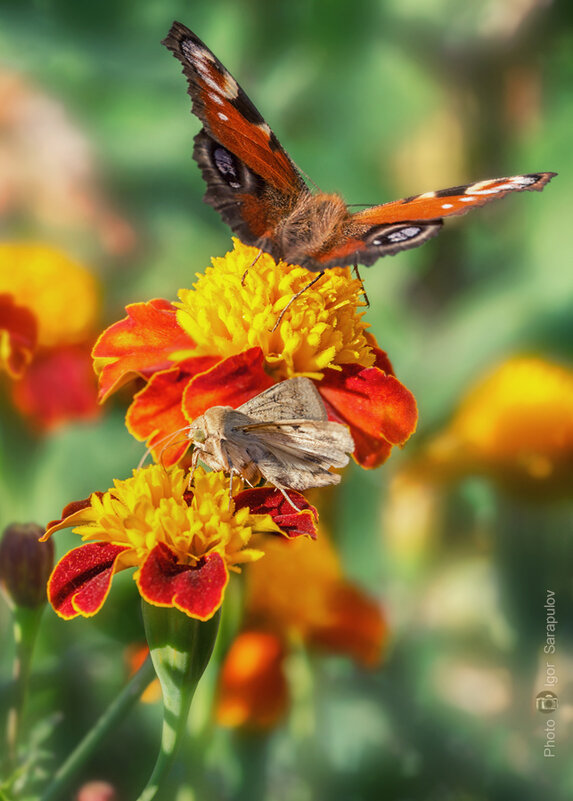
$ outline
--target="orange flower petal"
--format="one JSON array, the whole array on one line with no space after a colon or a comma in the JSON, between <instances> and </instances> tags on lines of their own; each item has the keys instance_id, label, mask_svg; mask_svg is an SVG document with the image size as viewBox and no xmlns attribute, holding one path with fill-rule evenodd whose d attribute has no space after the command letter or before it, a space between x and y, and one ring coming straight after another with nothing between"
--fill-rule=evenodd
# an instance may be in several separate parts
<instances>
[{"instance_id":1,"label":"orange flower petal","mask_svg":"<svg viewBox=\"0 0 573 801\"><path fill-rule=\"evenodd\" d=\"M241 405L273 384L273 379L264 371L264 358L261 348L252 348L246 351L226 358L207 371L195 376L189 383L183 394L183 412L190 422L213 406L221 405L236 408Z\"/></svg>"},{"instance_id":2,"label":"orange flower petal","mask_svg":"<svg viewBox=\"0 0 573 801\"><path fill-rule=\"evenodd\" d=\"M261 631L244 631L237 636L226 656L220 677L216 712L217 720L221 725L231 727L243 726L254 729L267 729L277 724L286 711L288 700L288 688L283 669L283 662L285 654L283 643L276 635Z\"/></svg>"},{"instance_id":3,"label":"orange flower petal","mask_svg":"<svg viewBox=\"0 0 573 801\"><path fill-rule=\"evenodd\" d=\"M416 428L417 418L417 407L413 395L392 375L387 374L377 367L361 368L356 365L345 365L341 371L327 370L322 381L317 386L327 405L329 418L348 425L356 445L354 456L360 465L367 468L377 467L387 458L393 445L403 445Z\"/></svg>"},{"instance_id":4,"label":"orange flower petal","mask_svg":"<svg viewBox=\"0 0 573 801\"><path fill-rule=\"evenodd\" d=\"M136 394L126 416L126 425L130 433L138 440L146 440L149 447L157 446L153 451L155 459L159 459L159 453L164 464L169 465L176 463L189 447L189 441L182 432L171 447L168 441L170 435L187 426L189 422L183 414L181 406L183 393L191 378L185 362L179 366L154 374L144 388ZM161 445L166 445L165 450L161 451ZM190 363L195 364L197 360L191 359Z\"/></svg>"},{"instance_id":5,"label":"orange flower petal","mask_svg":"<svg viewBox=\"0 0 573 801\"><path fill-rule=\"evenodd\" d=\"M131 304L126 308L127 316L106 329L99 337L93 349L94 366L99 376L100 388L99 399L101 403L120 386L137 376L146 376L159 370L163 370L173 365L170 355L176 351L185 350L193 347L193 341L179 326L176 319L176 309L165 299L155 299L146 303Z\"/></svg>"}]
</instances>

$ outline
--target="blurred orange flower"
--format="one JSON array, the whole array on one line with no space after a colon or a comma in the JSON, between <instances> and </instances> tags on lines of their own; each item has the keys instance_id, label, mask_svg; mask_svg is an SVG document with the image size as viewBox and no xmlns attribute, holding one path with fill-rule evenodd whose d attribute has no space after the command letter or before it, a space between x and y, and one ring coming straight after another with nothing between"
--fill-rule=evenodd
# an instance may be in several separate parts
<instances>
[{"instance_id":1,"label":"blurred orange flower","mask_svg":"<svg viewBox=\"0 0 573 801\"><path fill-rule=\"evenodd\" d=\"M380 662L388 630L380 605L344 578L340 561L324 530L319 528L319 535L316 541L303 542L302 538L286 542L274 539L266 543L264 563L251 563L247 575L246 616L244 628L235 640L227 654L220 678L216 718L223 725L232 727L243 726L253 729L263 729L277 724L286 711L288 704L288 686L284 668L284 661L293 642L301 642L309 647L332 653L347 655L363 666L374 669Z\"/></svg>"},{"instance_id":2,"label":"blurred orange flower","mask_svg":"<svg viewBox=\"0 0 573 801\"><path fill-rule=\"evenodd\" d=\"M40 430L46 430L72 419L90 419L101 413L96 401L95 382L91 368L90 351L99 314L99 287L93 275L84 267L59 250L46 245L23 243L0 243L0 368L14 380L9 388L13 405Z\"/></svg>"},{"instance_id":3,"label":"blurred orange flower","mask_svg":"<svg viewBox=\"0 0 573 801\"><path fill-rule=\"evenodd\" d=\"M476 384L467 394L447 427L429 442L416 466L434 478L448 478L471 473L483 474L520 487L537 488L551 487L556 489L566 482L569 486L573 472L573 369L536 357L519 356L510 359Z\"/></svg>"}]
</instances>

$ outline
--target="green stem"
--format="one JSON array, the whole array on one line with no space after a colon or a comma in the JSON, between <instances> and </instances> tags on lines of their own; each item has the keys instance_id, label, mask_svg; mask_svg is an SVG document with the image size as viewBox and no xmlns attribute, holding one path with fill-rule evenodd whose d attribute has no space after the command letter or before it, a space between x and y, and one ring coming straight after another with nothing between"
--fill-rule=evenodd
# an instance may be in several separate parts
<instances>
[{"instance_id":1,"label":"green stem","mask_svg":"<svg viewBox=\"0 0 573 801\"><path fill-rule=\"evenodd\" d=\"M10 706L7 717L6 734L6 774L10 775L17 765L17 753L20 736L22 720L28 694L32 657L40 620L43 610L43 606L32 608L21 606L15 606L13 610L13 624L15 648L15 654L13 666L13 690Z\"/></svg>"},{"instance_id":2,"label":"green stem","mask_svg":"<svg viewBox=\"0 0 573 801\"><path fill-rule=\"evenodd\" d=\"M138 700L143 692L155 677L155 673L151 658L149 656L141 667L84 738L69 756L56 773L52 782L41 797L40 801L59 801L67 796L64 790L77 771L81 767L94 751L102 740L109 734L125 716Z\"/></svg>"},{"instance_id":3,"label":"green stem","mask_svg":"<svg viewBox=\"0 0 573 801\"><path fill-rule=\"evenodd\" d=\"M143 602L143 614L147 639L156 672L162 686L164 716L160 750L151 777L137 801L151 801L156 798L173 763L185 730L190 706L197 685L210 659L217 634L220 617L219 613L209 620L204 622L190 618L177 609L156 607Z\"/></svg>"}]
</instances>

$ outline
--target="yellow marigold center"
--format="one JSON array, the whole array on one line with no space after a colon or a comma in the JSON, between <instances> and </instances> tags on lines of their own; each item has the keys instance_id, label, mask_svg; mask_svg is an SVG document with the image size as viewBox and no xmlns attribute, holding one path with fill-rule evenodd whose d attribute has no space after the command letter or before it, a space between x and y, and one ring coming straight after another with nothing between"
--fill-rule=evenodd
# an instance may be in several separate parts
<instances>
[{"instance_id":1,"label":"yellow marigold center","mask_svg":"<svg viewBox=\"0 0 573 801\"><path fill-rule=\"evenodd\" d=\"M531 452L548 455L573 451L573 371L537 358L520 357L509 360L472 391L464 402L452 424L453 432L486 456L501 458L514 457L520 453Z\"/></svg>"},{"instance_id":2,"label":"yellow marigold center","mask_svg":"<svg viewBox=\"0 0 573 801\"><path fill-rule=\"evenodd\" d=\"M39 244L15 243L0 243L0 292L11 294L17 303L27 307L36 315L38 323L38 343L43 346L50 346L83 342L92 332L99 311L99 289L96 279L89 271L57 249Z\"/></svg>"},{"instance_id":3,"label":"yellow marigold center","mask_svg":"<svg viewBox=\"0 0 573 801\"><path fill-rule=\"evenodd\" d=\"M263 551L246 548L253 532L280 531L269 515L251 514L247 507L235 512L233 500L229 504L229 480L222 472L208 473L197 467L194 478L193 498L189 505L185 499L189 476L177 466L167 471L162 465L152 465L146 468L135 470L131 479L114 481L114 488L100 497L92 495L90 509L84 518L85 523L73 529L85 540L108 541L120 545L129 545L133 550L126 553L123 565L140 565L156 544L163 543L176 553L181 563L192 565L208 553L217 552L223 557L231 570L241 563L258 559L263 555Z\"/></svg>"},{"instance_id":4,"label":"yellow marigold center","mask_svg":"<svg viewBox=\"0 0 573 801\"><path fill-rule=\"evenodd\" d=\"M262 349L268 366L278 381L298 375L319 379L326 368L338 368L345 363L356 363L366 367L374 364L374 357L365 335L366 325L358 309L365 306L360 280L351 278L349 268L330 268L316 283L297 298L284 315L276 329L272 331L280 314L295 294L307 286L317 275L301 267L276 263L272 257L234 239L235 249L224 257L212 259L213 263L190 289L179 291L178 322L197 344L193 354L231 356L257 346Z\"/></svg>"}]
</instances>

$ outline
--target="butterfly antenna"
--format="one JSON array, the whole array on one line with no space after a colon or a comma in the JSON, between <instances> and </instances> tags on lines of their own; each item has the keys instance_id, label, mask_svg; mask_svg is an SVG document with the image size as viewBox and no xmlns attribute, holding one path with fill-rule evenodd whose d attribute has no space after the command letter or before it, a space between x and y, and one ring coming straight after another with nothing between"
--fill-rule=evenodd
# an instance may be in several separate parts
<instances>
[{"instance_id":1,"label":"butterfly antenna","mask_svg":"<svg viewBox=\"0 0 573 801\"><path fill-rule=\"evenodd\" d=\"M147 458L155 448L165 442L168 443L160 450L160 459L161 459L163 452L168 448L175 444L176 444L185 440L178 440L173 443L173 439L183 432L189 430L190 426L185 426L165 436L151 446L148 447L144 453L138 464L137 469L141 469Z\"/></svg>"},{"instance_id":2,"label":"butterfly antenna","mask_svg":"<svg viewBox=\"0 0 573 801\"><path fill-rule=\"evenodd\" d=\"M361 277L360 273L358 269L358 262L355 257L353 268L356 277L360 282L363 296L366 303L367 308L371 307L370 306L370 302L364 286L364 283Z\"/></svg>"},{"instance_id":3,"label":"butterfly antenna","mask_svg":"<svg viewBox=\"0 0 573 801\"><path fill-rule=\"evenodd\" d=\"M304 170L300 168L298 164L291 159L290 159L295 168L299 173L299 174L303 176L307 183L311 185L315 191L320 192L321 190L320 188L308 174Z\"/></svg>"},{"instance_id":4,"label":"butterfly antenna","mask_svg":"<svg viewBox=\"0 0 573 801\"><path fill-rule=\"evenodd\" d=\"M324 271L321 271L316 277L295 294L292 296L286 305L280 313L273 327L270 331L271 333L275 331L279 325L286 312L296 299L298 298L306 291L311 287L324 275Z\"/></svg>"}]
</instances>

